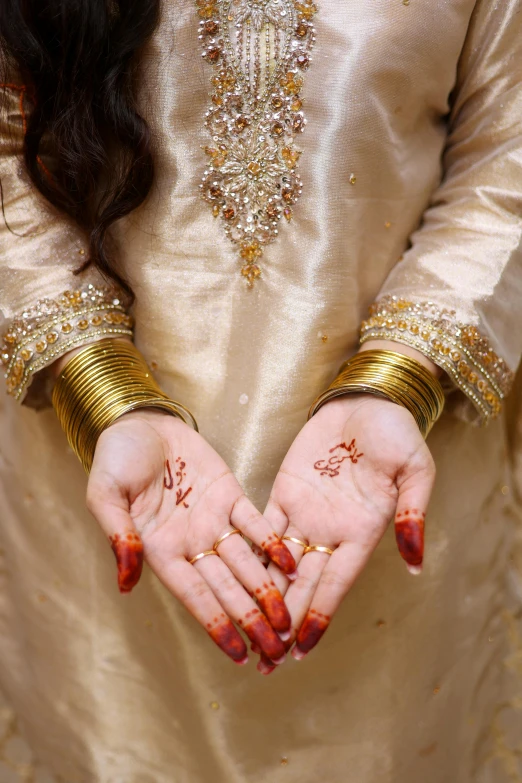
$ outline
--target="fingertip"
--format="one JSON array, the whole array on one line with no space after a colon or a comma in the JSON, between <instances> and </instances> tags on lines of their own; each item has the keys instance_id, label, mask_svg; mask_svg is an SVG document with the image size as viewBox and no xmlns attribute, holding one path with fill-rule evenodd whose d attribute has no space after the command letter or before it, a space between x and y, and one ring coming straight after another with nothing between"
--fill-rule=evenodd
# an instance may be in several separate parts
<instances>
[{"instance_id":1,"label":"fingertip","mask_svg":"<svg viewBox=\"0 0 522 783\"><path fill-rule=\"evenodd\" d=\"M276 659L272 659L273 663L277 664L275 665L280 665L284 663L286 659L286 654L283 654L283 655Z\"/></svg>"},{"instance_id":2,"label":"fingertip","mask_svg":"<svg viewBox=\"0 0 522 783\"><path fill-rule=\"evenodd\" d=\"M247 664L249 660L248 655L245 656L245 657L239 660L234 660L234 664L235 663L240 666L243 666Z\"/></svg>"},{"instance_id":3,"label":"fingertip","mask_svg":"<svg viewBox=\"0 0 522 783\"><path fill-rule=\"evenodd\" d=\"M406 562L406 566L411 575L420 575L422 572L422 565L414 565L407 563Z\"/></svg>"},{"instance_id":4,"label":"fingertip","mask_svg":"<svg viewBox=\"0 0 522 783\"><path fill-rule=\"evenodd\" d=\"M299 574L297 569L290 573L285 574L287 578L291 581L295 581L298 578Z\"/></svg>"},{"instance_id":5,"label":"fingertip","mask_svg":"<svg viewBox=\"0 0 522 783\"><path fill-rule=\"evenodd\" d=\"M267 676L272 673L275 669L277 667L273 666L270 666L263 662L264 661L259 661L256 667L257 669L262 675Z\"/></svg>"},{"instance_id":6,"label":"fingertip","mask_svg":"<svg viewBox=\"0 0 522 783\"><path fill-rule=\"evenodd\" d=\"M298 661L300 661L304 659L308 653L301 650L296 646L292 649L292 650L291 654L294 659Z\"/></svg>"},{"instance_id":7,"label":"fingertip","mask_svg":"<svg viewBox=\"0 0 522 783\"><path fill-rule=\"evenodd\" d=\"M288 641L291 637L291 630L289 630L285 632L281 632L278 634L282 641L284 642Z\"/></svg>"}]
</instances>

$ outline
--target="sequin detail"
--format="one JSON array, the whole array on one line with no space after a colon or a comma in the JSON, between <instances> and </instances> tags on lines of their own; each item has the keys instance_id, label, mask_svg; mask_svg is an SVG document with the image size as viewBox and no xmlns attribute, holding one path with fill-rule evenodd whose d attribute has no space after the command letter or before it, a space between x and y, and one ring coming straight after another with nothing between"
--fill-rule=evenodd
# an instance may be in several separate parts
<instances>
[{"instance_id":1,"label":"sequin detail","mask_svg":"<svg viewBox=\"0 0 522 783\"><path fill-rule=\"evenodd\" d=\"M132 335L132 321L119 298L117 290L107 287L96 287L90 284L83 289L65 292L56 299L42 299L15 318L3 336L3 343L0 348L0 357L5 369L7 392L17 400L21 400L31 380L33 374L47 366L69 350L90 342L95 338L113 335Z\"/></svg>"},{"instance_id":2,"label":"sequin detail","mask_svg":"<svg viewBox=\"0 0 522 783\"><path fill-rule=\"evenodd\" d=\"M276 239L281 218L291 221L294 205L303 191L298 169L298 161L302 151L293 143L306 125L300 93L303 83L303 72L309 68L316 30L311 22L318 9L312 0L195 0L200 21L199 34L205 60L213 66L211 108L207 111L205 125L213 142L204 148L209 161L200 185L202 196L222 222L226 235L237 247L242 273L250 288L261 273L260 260L265 246Z\"/></svg>"},{"instance_id":3,"label":"sequin detail","mask_svg":"<svg viewBox=\"0 0 522 783\"><path fill-rule=\"evenodd\" d=\"M369 319L363 322L361 328L361 343L374 339L392 340L412 346L427 356L447 373L454 382L471 400L481 414L483 423L499 415L502 407L501 403L508 393L514 380L514 375L502 358L498 356L487 339L476 326L462 323L457 320L455 311L441 308L432 302L414 302L393 296L385 296L370 307Z\"/></svg>"}]
</instances>

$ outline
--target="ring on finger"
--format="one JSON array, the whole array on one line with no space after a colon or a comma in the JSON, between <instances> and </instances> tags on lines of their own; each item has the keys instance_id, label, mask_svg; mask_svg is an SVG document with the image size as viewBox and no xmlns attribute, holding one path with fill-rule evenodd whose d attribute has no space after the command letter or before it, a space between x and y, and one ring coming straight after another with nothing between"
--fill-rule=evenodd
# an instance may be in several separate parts
<instances>
[{"instance_id":1,"label":"ring on finger","mask_svg":"<svg viewBox=\"0 0 522 783\"><path fill-rule=\"evenodd\" d=\"M304 541L295 537L283 535L282 540L286 540L302 546L305 551L308 547L308 544Z\"/></svg>"},{"instance_id":2,"label":"ring on finger","mask_svg":"<svg viewBox=\"0 0 522 783\"><path fill-rule=\"evenodd\" d=\"M216 552L213 548L212 550L207 550L197 554L193 558L188 561L190 565L192 565L196 562L208 556L215 555L219 556L218 555L217 550Z\"/></svg>"},{"instance_id":3,"label":"ring on finger","mask_svg":"<svg viewBox=\"0 0 522 783\"><path fill-rule=\"evenodd\" d=\"M330 556L334 553L334 550L326 546L320 545L307 545L304 550L304 554L314 551L327 554Z\"/></svg>"},{"instance_id":4,"label":"ring on finger","mask_svg":"<svg viewBox=\"0 0 522 783\"><path fill-rule=\"evenodd\" d=\"M235 528L233 529L228 531L221 536L217 539L213 546L213 550L217 553L217 549L221 543L227 539L229 537L235 534L239 534L242 535L240 530L239 530Z\"/></svg>"}]
</instances>

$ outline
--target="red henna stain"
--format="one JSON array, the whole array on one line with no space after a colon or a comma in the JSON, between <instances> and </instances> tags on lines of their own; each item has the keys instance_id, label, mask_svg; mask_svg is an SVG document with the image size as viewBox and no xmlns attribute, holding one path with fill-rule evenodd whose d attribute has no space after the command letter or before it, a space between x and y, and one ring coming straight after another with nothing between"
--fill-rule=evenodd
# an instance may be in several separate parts
<instances>
[{"instance_id":1,"label":"red henna stain","mask_svg":"<svg viewBox=\"0 0 522 783\"><path fill-rule=\"evenodd\" d=\"M319 460L314 463L314 469L319 471L321 476L326 476L333 478L339 475L341 464L346 460L350 460L353 464L357 464L358 460L365 455L361 452L357 452L357 448L355 438L347 445L344 441L329 450L330 455L340 449L344 450L348 454L336 454L328 459L323 459Z\"/></svg>"},{"instance_id":2,"label":"red henna stain","mask_svg":"<svg viewBox=\"0 0 522 783\"><path fill-rule=\"evenodd\" d=\"M315 647L329 626L330 621L330 617L312 609L308 613L298 633L296 643L297 648L302 652L307 653Z\"/></svg>"},{"instance_id":3,"label":"red henna stain","mask_svg":"<svg viewBox=\"0 0 522 783\"><path fill-rule=\"evenodd\" d=\"M138 534L134 533L127 533L124 539L117 533L109 537L112 549L116 558L118 570L118 585L121 593L129 593L138 582L142 573L143 561L143 544Z\"/></svg>"},{"instance_id":4,"label":"red henna stain","mask_svg":"<svg viewBox=\"0 0 522 783\"><path fill-rule=\"evenodd\" d=\"M291 574L296 570L296 562L286 545L278 538L274 535L270 534L265 542L262 543L263 550L274 564L284 573Z\"/></svg>"},{"instance_id":5,"label":"red henna stain","mask_svg":"<svg viewBox=\"0 0 522 783\"><path fill-rule=\"evenodd\" d=\"M173 490L174 483L170 466L169 460L166 460L165 465L167 476L164 477L164 487L168 490ZM166 479L168 475L168 480Z\"/></svg>"},{"instance_id":6,"label":"red henna stain","mask_svg":"<svg viewBox=\"0 0 522 783\"><path fill-rule=\"evenodd\" d=\"M247 657L247 648L245 643L241 636L230 620L226 617L225 620L220 619L216 625L207 624L208 632L213 641L236 663L243 663Z\"/></svg>"},{"instance_id":7,"label":"red henna stain","mask_svg":"<svg viewBox=\"0 0 522 783\"><path fill-rule=\"evenodd\" d=\"M184 502L186 498L190 493L192 491L192 487L189 487L184 494L181 488L176 490L176 506L182 503L186 509L190 506L185 502Z\"/></svg>"},{"instance_id":8,"label":"red henna stain","mask_svg":"<svg viewBox=\"0 0 522 783\"><path fill-rule=\"evenodd\" d=\"M264 665L264 666L268 668L260 673L264 674L266 676L272 673L276 667L276 664L262 652L260 654L260 663Z\"/></svg>"},{"instance_id":9,"label":"red henna stain","mask_svg":"<svg viewBox=\"0 0 522 783\"><path fill-rule=\"evenodd\" d=\"M243 624L244 629L251 642L257 644L262 651L268 658L277 660L285 654L284 644L272 627L265 616L258 610L254 610L246 614ZM255 615L254 619L250 619L251 615Z\"/></svg>"},{"instance_id":10,"label":"red henna stain","mask_svg":"<svg viewBox=\"0 0 522 783\"><path fill-rule=\"evenodd\" d=\"M273 628L279 632L285 632L289 630L291 623L290 615L285 603L280 593L273 582L264 583L262 588L256 588L256 595L258 602Z\"/></svg>"},{"instance_id":11,"label":"red henna stain","mask_svg":"<svg viewBox=\"0 0 522 783\"><path fill-rule=\"evenodd\" d=\"M407 517L400 519L399 517L408 514L404 511L404 515L397 515L395 522L395 531L397 544L402 558L410 565L415 566L419 566L423 563L424 545L424 517Z\"/></svg>"}]
</instances>

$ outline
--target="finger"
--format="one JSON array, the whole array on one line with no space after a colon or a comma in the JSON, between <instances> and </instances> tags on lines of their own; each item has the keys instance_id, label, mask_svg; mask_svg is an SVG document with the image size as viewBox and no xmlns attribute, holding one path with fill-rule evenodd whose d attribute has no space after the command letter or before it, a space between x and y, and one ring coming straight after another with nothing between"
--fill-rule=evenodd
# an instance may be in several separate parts
<instances>
[{"instance_id":1,"label":"finger","mask_svg":"<svg viewBox=\"0 0 522 783\"><path fill-rule=\"evenodd\" d=\"M219 556L227 565L236 578L256 600L274 629L287 638L291 623L290 615L282 596L273 582L268 576L266 570L253 553L249 546L240 536L231 535L218 545Z\"/></svg>"},{"instance_id":2,"label":"finger","mask_svg":"<svg viewBox=\"0 0 522 783\"><path fill-rule=\"evenodd\" d=\"M433 486L435 475L433 464L429 464L412 474L405 476L398 484L399 493L394 523L396 540L401 557L405 560L408 570L413 574L421 574L424 555L424 531L426 512Z\"/></svg>"},{"instance_id":3,"label":"finger","mask_svg":"<svg viewBox=\"0 0 522 783\"><path fill-rule=\"evenodd\" d=\"M297 565L301 562L307 542L298 529L289 525L284 536L284 542L290 551ZM274 582L276 586L283 596L285 595L291 582L288 579L275 565L270 564L267 570L269 575ZM293 537L294 541L290 540Z\"/></svg>"},{"instance_id":4,"label":"finger","mask_svg":"<svg viewBox=\"0 0 522 783\"><path fill-rule=\"evenodd\" d=\"M293 636L295 636L303 621L310 607L322 574L324 569L328 562L329 556L321 552L314 551L308 553L303 556L300 562L298 579L290 585L285 598L286 603L291 615L292 620Z\"/></svg>"},{"instance_id":5,"label":"finger","mask_svg":"<svg viewBox=\"0 0 522 783\"><path fill-rule=\"evenodd\" d=\"M183 558L170 559L164 568L158 569L158 577L171 593L183 603L189 611L205 629L211 638L226 655L239 665L247 664L248 658L246 644L231 620L226 614L204 578Z\"/></svg>"},{"instance_id":6,"label":"finger","mask_svg":"<svg viewBox=\"0 0 522 783\"><path fill-rule=\"evenodd\" d=\"M116 559L118 572L118 586L121 593L129 593L139 581L142 572L144 552L143 543L136 530L128 509L128 501L122 497L118 489L102 487L98 484L90 484L88 488L87 501L87 507L107 536Z\"/></svg>"},{"instance_id":7,"label":"finger","mask_svg":"<svg viewBox=\"0 0 522 783\"><path fill-rule=\"evenodd\" d=\"M258 545L279 568L291 579L296 578L296 564L289 550L276 534L263 516L243 494L235 503L230 516L231 523L247 536L254 544Z\"/></svg>"},{"instance_id":8,"label":"finger","mask_svg":"<svg viewBox=\"0 0 522 783\"><path fill-rule=\"evenodd\" d=\"M286 657L283 642L251 598L245 591L220 557L213 556L204 558L196 562L194 566L209 585L220 604L227 613L245 632L250 640L258 645L267 656L276 663L282 663Z\"/></svg>"},{"instance_id":9,"label":"finger","mask_svg":"<svg viewBox=\"0 0 522 783\"><path fill-rule=\"evenodd\" d=\"M300 661L315 646L326 631L333 615L358 576L364 568L373 550L372 546L364 548L357 543L343 543L329 558L324 567L311 602L310 608L306 613L297 635L296 644L292 653L293 657ZM303 568L306 560L313 552L304 557Z\"/></svg>"}]
</instances>

